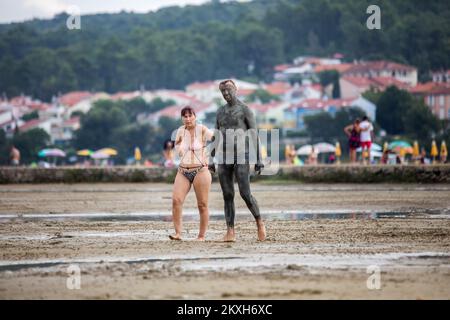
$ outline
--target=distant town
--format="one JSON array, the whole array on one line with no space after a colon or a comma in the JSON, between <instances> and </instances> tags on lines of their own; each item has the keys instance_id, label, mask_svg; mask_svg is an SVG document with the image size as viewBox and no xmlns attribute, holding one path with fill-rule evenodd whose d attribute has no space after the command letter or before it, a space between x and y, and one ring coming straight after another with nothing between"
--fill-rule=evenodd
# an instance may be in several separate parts
<instances>
[{"instance_id":1,"label":"distant town","mask_svg":"<svg viewBox=\"0 0 450 320\"><path fill-rule=\"evenodd\" d=\"M269 94L274 99L268 102L259 101L258 96L248 105L255 113L259 128L271 129L280 128L285 131L294 131L304 129L303 117L323 111L332 114L342 108L357 107L363 110L372 121L376 121L376 105L361 95L367 91L381 92L390 86L395 86L423 99L434 115L441 119L450 119L450 70L432 73L432 82L418 83L418 68L389 61L376 61L343 63L338 53L332 58L310 57L298 57L291 63L274 66L273 82L257 84L235 79L238 89L238 96L243 101L259 90ZM163 89L152 91L140 90L110 94L102 92L75 91L56 96L49 102L40 101L25 95L10 98L3 96L0 101L0 127L10 137L16 130L23 132L35 128L40 128L46 131L51 138L51 142L57 145L72 139L74 131L80 128L80 113L88 112L95 101L103 99L118 100L128 100L140 97L149 103L156 98L164 100L173 100L175 104L141 118L140 122L156 124L160 117L179 118L179 112L183 106L190 105L196 110L199 121L205 121L207 113L214 113L219 105L223 103L218 86L221 79L204 82L197 82L187 85L184 91ZM333 70L339 73L340 98L333 98L333 84L324 87L317 81L319 73ZM37 117L27 121L25 115L35 112Z\"/></svg>"}]
</instances>

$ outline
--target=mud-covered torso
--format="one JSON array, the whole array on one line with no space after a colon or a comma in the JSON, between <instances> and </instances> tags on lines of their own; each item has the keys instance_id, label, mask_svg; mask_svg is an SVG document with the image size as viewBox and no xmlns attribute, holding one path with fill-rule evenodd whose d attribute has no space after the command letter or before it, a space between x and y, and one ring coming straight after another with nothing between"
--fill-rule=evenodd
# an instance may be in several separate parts
<instances>
[{"instance_id":1,"label":"mud-covered torso","mask_svg":"<svg viewBox=\"0 0 450 320\"><path fill-rule=\"evenodd\" d=\"M224 133L226 129L238 129L247 130L248 128L246 120L246 108L248 108L239 101L236 105L230 106L227 104L219 108L217 115L217 119L218 129Z\"/></svg>"},{"instance_id":2,"label":"mud-covered torso","mask_svg":"<svg viewBox=\"0 0 450 320\"><path fill-rule=\"evenodd\" d=\"M248 123L248 107L239 101L234 106L230 106L227 104L220 107L217 113L217 129L222 133L222 146L218 148L223 153L227 154L226 158L235 158L237 154L248 154L248 143L247 144L238 143L239 137L245 137L249 128ZM227 143L233 146L232 148L227 147ZM234 136L230 136L230 129L232 133Z\"/></svg>"}]
</instances>

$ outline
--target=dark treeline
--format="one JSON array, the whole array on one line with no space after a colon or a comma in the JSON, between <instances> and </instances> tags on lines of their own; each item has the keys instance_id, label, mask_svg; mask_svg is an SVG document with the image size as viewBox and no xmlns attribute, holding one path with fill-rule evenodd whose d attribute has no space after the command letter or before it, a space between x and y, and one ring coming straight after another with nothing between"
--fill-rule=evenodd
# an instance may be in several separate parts
<instances>
[{"instance_id":1,"label":"dark treeline","mask_svg":"<svg viewBox=\"0 0 450 320\"><path fill-rule=\"evenodd\" d=\"M0 92L11 96L23 93L47 100L56 94L74 90L85 90L115 92L121 90L134 90L143 86L147 89L164 88L182 88L190 82L229 77L259 80L269 80L274 65L289 61L298 55L330 55L336 52L343 53L347 60L360 59L389 59L418 66L422 81L428 76L428 71L450 67L450 9L447 0L388 0L327 0L277 1L258 0L246 3L212 1L202 6L172 7L146 14L125 13L81 16L81 30L67 30L66 25L67 14L61 14L50 20L37 20L0 26ZM367 8L372 3L381 7L381 30L366 29Z\"/></svg>"}]
</instances>

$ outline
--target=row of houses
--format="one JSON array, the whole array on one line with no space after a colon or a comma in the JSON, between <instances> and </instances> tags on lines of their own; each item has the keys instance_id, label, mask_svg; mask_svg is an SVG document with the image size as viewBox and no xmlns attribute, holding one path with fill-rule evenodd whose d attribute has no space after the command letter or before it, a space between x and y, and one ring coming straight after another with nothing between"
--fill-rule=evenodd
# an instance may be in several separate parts
<instances>
[{"instance_id":1,"label":"row of houses","mask_svg":"<svg viewBox=\"0 0 450 320\"><path fill-rule=\"evenodd\" d=\"M279 65L274 68L274 83L251 83L233 78L238 88L238 99L245 100L258 90L263 90L278 99L265 104L258 100L247 104L254 111L258 125L262 128L270 129L276 127L288 130L301 130L305 128L303 117L321 112L327 112L333 115L341 108L360 107L372 120L376 121L376 106L361 95L368 90L383 91L388 87L394 85L423 99L433 113L441 119L450 119L450 80L448 71L433 73L433 81L428 83L417 83L417 68L388 61L380 61L343 63L339 54L331 58L301 57L294 59L292 64ZM181 108L187 104L195 108L199 121L208 121L208 115L215 112L224 101L218 88L222 79L203 82L195 82L186 86L185 90L166 90L119 92L112 94L83 91L70 92L54 98L50 104L24 96L15 97L9 100L4 97L0 100L0 127L10 135L15 131L25 131L35 128L41 128L48 132L53 143L63 143L73 138L73 132L80 127L80 117L74 115L88 112L95 101L103 99L120 100L128 100L139 97L150 103L156 98L164 100L173 100L175 104L152 114L140 115L138 121L154 124L162 117L179 118ZM340 75L339 82L341 98L332 100L333 85L325 87L317 83L318 73L335 69ZM39 118L27 121L22 120L22 116L34 111L38 113Z\"/></svg>"}]
</instances>

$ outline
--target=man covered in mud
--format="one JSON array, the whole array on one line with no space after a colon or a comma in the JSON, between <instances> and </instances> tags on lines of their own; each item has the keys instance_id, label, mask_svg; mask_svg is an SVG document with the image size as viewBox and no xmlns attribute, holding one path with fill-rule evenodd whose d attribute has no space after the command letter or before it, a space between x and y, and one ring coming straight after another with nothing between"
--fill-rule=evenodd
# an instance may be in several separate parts
<instances>
[{"instance_id":1,"label":"man covered in mud","mask_svg":"<svg viewBox=\"0 0 450 320\"><path fill-rule=\"evenodd\" d=\"M223 96L227 103L218 109L216 119L216 130L214 148L210 154L213 159L216 155L218 162L218 174L221 187L223 193L225 217L227 226L227 232L224 238L224 242L231 242L235 241L235 232L234 228L235 212L234 197L235 193L234 186L234 179L236 179L238 184L240 194L256 221L258 233L258 240L264 241L266 236L266 230L260 214L259 208L256 200L252 195L250 189L250 163L255 163L255 173L260 174L264 166L261 161L260 150L255 118L252 112L247 106L237 99L236 94L237 88L235 84L232 80L226 80L220 83L219 88ZM209 167L212 172L215 172L215 166L213 161L209 161Z\"/></svg>"}]
</instances>

